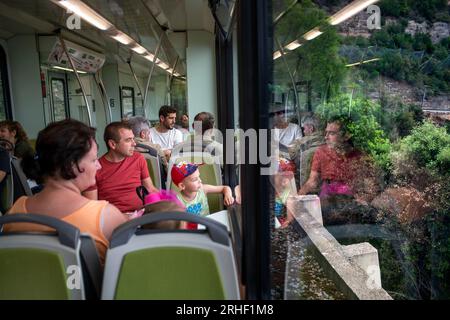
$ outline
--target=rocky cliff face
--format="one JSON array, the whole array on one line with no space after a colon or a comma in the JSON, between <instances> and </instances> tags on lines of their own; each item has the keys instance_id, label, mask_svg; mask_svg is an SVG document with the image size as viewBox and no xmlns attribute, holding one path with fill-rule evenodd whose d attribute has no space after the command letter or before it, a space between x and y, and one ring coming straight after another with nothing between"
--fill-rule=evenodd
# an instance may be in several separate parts
<instances>
[{"instance_id":1,"label":"rocky cliff face","mask_svg":"<svg viewBox=\"0 0 450 320\"><path fill-rule=\"evenodd\" d=\"M377 91L369 93L369 97L373 99L379 99L383 95L397 98L405 104L414 104L420 106L424 109L440 110L445 111L450 110L450 95L429 96L425 93L420 91L417 87L412 86L407 83L394 80L383 76L380 81L381 85Z\"/></svg>"},{"instance_id":2,"label":"rocky cliff face","mask_svg":"<svg viewBox=\"0 0 450 320\"><path fill-rule=\"evenodd\" d=\"M371 15L364 10L358 14L351 18L341 23L338 27L338 31L341 35L346 36L360 36L368 39L373 31L374 30L370 30L367 25L367 21Z\"/></svg>"},{"instance_id":3,"label":"rocky cliff face","mask_svg":"<svg viewBox=\"0 0 450 320\"><path fill-rule=\"evenodd\" d=\"M409 20L404 32L413 36L419 33L428 34L430 37L433 44L440 42L441 40L450 36L450 24L445 22L435 22L432 24L425 22L420 23L413 20ZM339 33L345 36L360 36L365 38L369 38L372 32L375 31L368 28L367 21L371 15L363 11L339 25L338 28ZM397 22L398 20L386 17L385 22L387 25L392 24Z\"/></svg>"},{"instance_id":4,"label":"rocky cliff face","mask_svg":"<svg viewBox=\"0 0 450 320\"><path fill-rule=\"evenodd\" d=\"M418 23L413 20L408 21L408 25L405 29L405 33L409 34L413 36L416 34L421 33L429 35L433 44L440 42L441 40L450 36L450 24L443 22L436 22L430 25L426 22Z\"/></svg>"}]
</instances>

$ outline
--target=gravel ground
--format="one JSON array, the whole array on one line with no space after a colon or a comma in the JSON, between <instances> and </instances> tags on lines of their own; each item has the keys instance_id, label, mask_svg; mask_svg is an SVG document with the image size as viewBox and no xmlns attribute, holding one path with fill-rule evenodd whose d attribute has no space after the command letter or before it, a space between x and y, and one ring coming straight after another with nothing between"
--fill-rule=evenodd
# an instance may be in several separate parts
<instances>
[{"instance_id":1,"label":"gravel ground","mask_svg":"<svg viewBox=\"0 0 450 320\"><path fill-rule=\"evenodd\" d=\"M336 287L332 281L328 279L319 265L307 248L306 240L301 238L300 234L290 226L285 229L278 229L273 231L271 237L272 251L271 264L272 286L271 292L273 299L277 300L281 299L308 300L316 299L329 300L346 299L343 295Z\"/></svg>"}]
</instances>

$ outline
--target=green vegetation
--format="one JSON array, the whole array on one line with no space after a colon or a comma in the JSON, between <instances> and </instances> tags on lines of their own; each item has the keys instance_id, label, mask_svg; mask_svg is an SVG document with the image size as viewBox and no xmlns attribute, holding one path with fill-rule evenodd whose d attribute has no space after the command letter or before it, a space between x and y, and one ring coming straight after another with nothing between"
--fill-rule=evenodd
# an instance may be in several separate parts
<instances>
[{"instance_id":1,"label":"green vegetation","mask_svg":"<svg viewBox=\"0 0 450 320\"><path fill-rule=\"evenodd\" d=\"M376 75L380 74L401 81L406 81L414 86L421 87L427 87L428 91L433 94L444 92L450 92L450 74L449 63L450 59L449 48L449 38L444 39L439 43L433 45L428 35L419 33L413 36L403 33L404 27L400 24L395 24L374 33L370 39L370 45L394 50L379 50L379 54L380 60L373 63L363 65L362 68L370 74ZM358 40L354 40L354 44L358 44Z\"/></svg>"},{"instance_id":2,"label":"green vegetation","mask_svg":"<svg viewBox=\"0 0 450 320\"><path fill-rule=\"evenodd\" d=\"M373 47L378 48L376 56L381 59L375 63L366 64L361 67L373 78L379 75L383 75L399 81L405 81L412 85L427 91L428 94L450 93L450 38L443 39L441 42L433 44L428 34L418 33L413 36L404 32L409 20L413 20L419 23L426 22L430 27L432 23L439 21L450 23L450 18L447 0L384 0L379 3L383 18L390 17L396 17L395 23L385 24L382 29L373 32L369 39L358 37L348 37L342 40L344 44L357 46L361 48Z\"/></svg>"},{"instance_id":3,"label":"green vegetation","mask_svg":"<svg viewBox=\"0 0 450 320\"><path fill-rule=\"evenodd\" d=\"M409 16L413 18L416 17L422 17L430 21L433 21L437 19L441 19L445 15L441 14L447 10L447 0L382 0L379 4L380 8L384 15L395 17L400 17Z\"/></svg>"},{"instance_id":4,"label":"green vegetation","mask_svg":"<svg viewBox=\"0 0 450 320\"><path fill-rule=\"evenodd\" d=\"M428 169L432 172L441 175L448 175L449 173L448 169L450 165L450 136L444 128L439 128L429 121L425 121L422 125L417 127L412 130L411 134L400 141L397 152L404 155L416 163L418 167L424 167Z\"/></svg>"},{"instance_id":5,"label":"green vegetation","mask_svg":"<svg viewBox=\"0 0 450 320\"><path fill-rule=\"evenodd\" d=\"M426 22L429 28L434 22L440 21L450 23L448 0L383 0L377 3L381 8L383 26L381 30L372 31L369 38L339 36L336 30L326 24L326 18L332 10L343 7L349 1L333 0L307 0L298 2L295 8L276 25L274 35L284 47L318 25L324 33L312 41L307 41L299 48L274 62L274 89L284 93L292 88L292 82L308 83L308 100L313 100L311 109L324 121L339 118L351 135L354 146L372 157L374 161L384 172L384 188L396 191L400 186L422 201L423 207L411 208L410 202L399 212L390 212L377 211L377 222L401 236L403 242L392 245L391 241L369 239L379 252L384 287L397 299L407 298L418 299L436 298L450 299L450 121L443 122L441 127L425 119L419 100L433 95L450 94L450 37L433 44L429 34L418 33L413 36L405 33L408 21L413 20L418 23ZM380 76L410 84L414 90L386 82ZM379 60L345 69L343 65L380 57ZM375 211L373 202L361 207L364 212ZM286 63L295 74L294 82L289 78ZM327 6L330 12L326 13L313 3ZM276 40L273 48L279 49ZM418 101L416 106L408 101ZM405 191L405 201L410 201ZM286 0L286 6L293 1Z\"/></svg>"}]
</instances>

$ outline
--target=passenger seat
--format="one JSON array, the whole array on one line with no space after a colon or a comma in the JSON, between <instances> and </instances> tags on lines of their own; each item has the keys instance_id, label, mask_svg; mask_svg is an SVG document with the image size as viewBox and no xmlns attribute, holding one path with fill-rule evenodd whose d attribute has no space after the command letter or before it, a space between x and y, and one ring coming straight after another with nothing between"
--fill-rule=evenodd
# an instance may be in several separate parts
<instances>
[{"instance_id":1,"label":"passenger seat","mask_svg":"<svg viewBox=\"0 0 450 320\"><path fill-rule=\"evenodd\" d=\"M164 212L146 215L128 222L116 229L113 233L106 259L102 293L102 299L116 299L121 300L136 299L143 300L166 299L173 300L240 299L237 271L230 237L225 226L211 219L178 212ZM154 230L140 229L139 226L166 220L174 220L185 221L204 225L206 230Z\"/></svg>"},{"instance_id":2,"label":"passenger seat","mask_svg":"<svg viewBox=\"0 0 450 320\"><path fill-rule=\"evenodd\" d=\"M69 300L98 299L100 291L101 271L98 255L94 242L89 235L82 235L76 227L58 219L47 216L34 214L16 214L0 217L0 231L5 223L30 223L44 225L55 229L56 233L0 233L0 300Z\"/></svg>"}]
</instances>

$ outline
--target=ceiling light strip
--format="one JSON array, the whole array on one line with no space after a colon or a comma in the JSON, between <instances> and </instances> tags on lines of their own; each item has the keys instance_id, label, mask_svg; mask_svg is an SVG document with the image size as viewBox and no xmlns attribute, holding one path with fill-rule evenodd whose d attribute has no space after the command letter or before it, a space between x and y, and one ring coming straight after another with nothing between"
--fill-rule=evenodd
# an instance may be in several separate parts
<instances>
[{"instance_id":1,"label":"ceiling light strip","mask_svg":"<svg viewBox=\"0 0 450 320\"><path fill-rule=\"evenodd\" d=\"M54 3L74 13L79 16L85 21L97 28L103 31L107 31L110 35L110 37L122 44L128 46L135 52L153 63L154 58L154 54L151 53L145 48L139 44L132 38L125 33L119 30L112 24L98 13L80 0L50 0ZM167 71L170 75L174 71L169 72L169 66L164 62L159 59L156 59L156 63L161 69ZM69 72L73 70L65 70Z\"/></svg>"}]
</instances>

